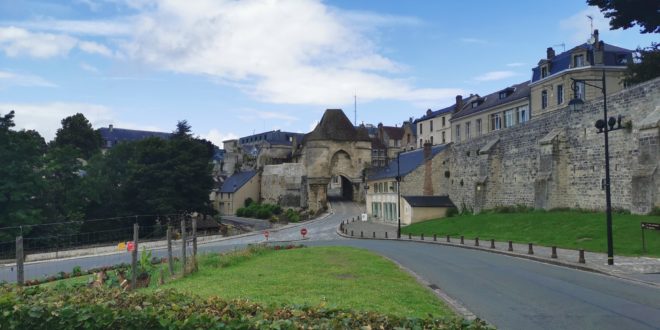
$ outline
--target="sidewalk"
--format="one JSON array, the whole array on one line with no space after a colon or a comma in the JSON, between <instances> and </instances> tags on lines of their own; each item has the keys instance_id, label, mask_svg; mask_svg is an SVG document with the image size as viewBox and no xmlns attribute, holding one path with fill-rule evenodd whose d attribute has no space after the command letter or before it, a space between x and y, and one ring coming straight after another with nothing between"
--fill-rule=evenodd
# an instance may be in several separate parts
<instances>
[{"instance_id":1,"label":"sidewalk","mask_svg":"<svg viewBox=\"0 0 660 330\"><path fill-rule=\"evenodd\" d=\"M585 251L585 263L579 263L579 251L567 249L557 248L557 259L551 258L552 252L551 247L533 245L533 255L528 254L529 244L512 243L513 252L507 251L509 246L508 242L494 242L495 248L491 248L491 240L487 237L480 237L478 246L476 246L474 237L464 237L464 244L460 244L460 237L451 237L448 243L445 235L438 235L435 242L432 233L428 233L422 240L426 243L432 243L479 250L525 258L556 265L600 273L654 285L660 286L660 258L618 256L614 257L615 264L611 266L607 265L607 254ZM345 231L342 235L350 238L353 230L353 238L361 238L361 233L364 239L372 239L374 235L378 239L385 239L387 232L387 239L396 239L397 225L374 222L351 221L345 227ZM402 235L401 240L421 242L422 236L413 236L409 239L409 235Z\"/></svg>"}]
</instances>

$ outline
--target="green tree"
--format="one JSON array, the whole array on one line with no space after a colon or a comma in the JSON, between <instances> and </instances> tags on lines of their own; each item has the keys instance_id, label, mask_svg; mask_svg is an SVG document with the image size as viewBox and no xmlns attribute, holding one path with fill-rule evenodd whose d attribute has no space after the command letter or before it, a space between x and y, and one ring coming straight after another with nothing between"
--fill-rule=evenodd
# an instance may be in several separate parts
<instances>
[{"instance_id":1,"label":"green tree","mask_svg":"<svg viewBox=\"0 0 660 330\"><path fill-rule=\"evenodd\" d=\"M610 19L610 27L612 30L621 28L626 29L633 27L635 25L639 25L641 29L640 33L660 33L660 1L656 0L587 0L588 5L593 6L598 6L601 12L603 12L605 17Z\"/></svg>"},{"instance_id":2,"label":"green tree","mask_svg":"<svg viewBox=\"0 0 660 330\"><path fill-rule=\"evenodd\" d=\"M15 226L34 224L41 221L41 214L39 197L43 188L43 181L40 173L42 166L43 156L46 146L44 139L35 131L29 131L23 130L17 131L10 129L15 126L13 119L15 114L12 110L10 113L0 117L0 168L0 215L0 227ZM5 240L13 238L18 231L0 231L0 239ZM29 228L25 228L24 235L28 232Z\"/></svg>"},{"instance_id":3,"label":"green tree","mask_svg":"<svg viewBox=\"0 0 660 330\"><path fill-rule=\"evenodd\" d=\"M83 114L79 113L65 118L61 121L62 127L58 129L54 140L51 145L54 147L70 146L77 150L81 157L88 160L93 154L99 151L102 145L102 138L99 132L93 129L91 123L87 120Z\"/></svg>"},{"instance_id":4,"label":"green tree","mask_svg":"<svg viewBox=\"0 0 660 330\"><path fill-rule=\"evenodd\" d=\"M636 60L632 63L630 63L624 77L624 81L629 84L635 84L650 80L660 76L660 43L653 43L650 47L642 48L638 48L635 57Z\"/></svg>"}]
</instances>

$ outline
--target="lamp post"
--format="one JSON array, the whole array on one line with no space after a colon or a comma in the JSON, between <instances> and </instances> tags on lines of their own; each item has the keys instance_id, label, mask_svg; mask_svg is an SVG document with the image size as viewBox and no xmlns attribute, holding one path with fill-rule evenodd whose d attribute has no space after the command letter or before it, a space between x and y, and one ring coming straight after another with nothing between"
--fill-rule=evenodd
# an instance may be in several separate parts
<instances>
[{"instance_id":1,"label":"lamp post","mask_svg":"<svg viewBox=\"0 0 660 330\"><path fill-rule=\"evenodd\" d=\"M401 211L400 204L401 198L400 185L401 181L400 168L400 156L401 152L400 150L397 154L397 174L396 178L397 184L397 204L398 218L397 239L401 239Z\"/></svg>"},{"instance_id":2,"label":"lamp post","mask_svg":"<svg viewBox=\"0 0 660 330\"><path fill-rule=\"evenodd\" d=\"M605 180L604 185L606 193L606 216L608 265L614 265L613 243L612 226L612 213L611 200L610 177L609 146L608 132L622 128L621 123L622 118L620 115L617 119L613 117L608 118L607 111L607 96L605 70L603 68L602 79L578 79L570 78L573 82L574 97L569 103L569 108L574 111L580 111L585 103L582 99L577 97L577 83L581 83L601 90L603 95L603 118L596 121L595 125L599 134L604 132L605 160ZM593 85L586 82L589 81L601 82L602 86Z\"/></svg>"}]
</instances>

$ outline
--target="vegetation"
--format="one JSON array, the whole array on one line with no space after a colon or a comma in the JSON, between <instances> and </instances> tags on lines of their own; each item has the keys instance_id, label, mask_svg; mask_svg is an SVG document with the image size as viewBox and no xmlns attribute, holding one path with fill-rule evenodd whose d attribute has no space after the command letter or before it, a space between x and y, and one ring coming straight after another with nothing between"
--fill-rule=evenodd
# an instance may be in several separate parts
<instances>
[{"instance_id":1,"label":"vegetation","mask_svg":"<svg viewBox=\"0 0 660 330\"><path fill-rule=\"evenodd\" d=\"M660 8L656 0L640 0L630 1L608 0L587 0L588 5L593 6L598 6L605 17L610 19L610 26L612 30L617 29L627 29L639 24L641 33L660 33L660 20L658 17L658 12Z\"/></svg>"},{"instance_id":2,"label":"vegetation","mask_svg":"<svg viewBox=\"0 0 660 330\"><path fill-rule=\"evenodd\" d=\"M583 248L589 251L606 253L606 237L605 214L579 210L531 211L522 208L512 207L483 213L476 215L467 215L428 221L411 225L402 229L403 233L417 235L421 234L430 235L434 234L443 235L474 237L504 241L510 240L520 243L526 243L531 242L539 245L550 246L555 245L559 247L573 249ZM641 231L641 222L653 222L660 223L660 216L656 215L643 216L620 213L614 213L613 218L613 237L615 254L637 256L642 254ZM648 232L646 236L647 244L647 254L651 255L660 256L660 232Z\"/></svg>"},{"instance_id":3,"label":"vegetation","mask_svg":"<svg viewBox=\"0 0 660 330\"><path fill-rule=\"evenodd\" d=\"M239 208L235 214L239 217L253 218L264 219L270 219L274 215L278 215L282 214L282 209L280 206L271 204L263 203L265 204L250 202L252 203L246 203L247 207Z\"/></svg>"}]
</instances>

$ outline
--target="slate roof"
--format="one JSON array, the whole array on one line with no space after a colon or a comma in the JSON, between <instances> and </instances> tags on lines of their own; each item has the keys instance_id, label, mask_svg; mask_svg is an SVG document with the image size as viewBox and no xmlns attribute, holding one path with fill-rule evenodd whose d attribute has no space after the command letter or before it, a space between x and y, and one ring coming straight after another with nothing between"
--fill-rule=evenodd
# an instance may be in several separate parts
<instances>
[{"instance_id":1,"label":"slate roof","mask_svg":"<svg viewBox=\"0 0 660 330\"><path fill-rule=\"evenodd\" d=\"M448 196L402 196L408 203L412 207L456 207Z\"/></svg>"},{"instance_id":2,"label":"slate roof","mask_svg":"<svg viewBox=\"0 0 660 330\"><path fill-rule=\"evenodd\" d=\"M248 181L254 177L258 173L255 171L247 171L243 172L239 172L234 174L226 179L221 188L219 193L234 193L244 186Z\"/></svg>"},{"instance_id":3,"label":"slate roof","mask_svg":"<svg viewBox=\"0 0 660 330\"><path fill-rule=\"evenodd\" d=\"M530 96L531 91L529 86L530 82L526 81L506 88L487 95L483 97L478 98L477 101L482 103L475 107L471 107L471 102L466 104L466 106L460 111L452 116L452 121L456 119L468 116L480 112L489 110L494 107L522 99ZM500 97L500 92L507 92L508 96L502 99Z\"/></svg>"},{"instance_id":4,"label":"slate roof","mask_svg":"<svg viewBox=\"0 0 660 330\"><path fill-rule=\"evenodd\" d=\"M569 50L561 53L552 58L549 62L551 63L549 67L548 77L570 68L572 63L572 55L576 50L581 49L587 50L586 66L593 62L594 58L594 46L588 43L584 43ZM603 43L604 54L603 61L605 66L620 66L625 67L627 64L632 62L632 51L630 50L605 43ZM533 73L531 82L535 82L541 80L540 65L532 69ZM540 62L548 61L546 58ZM621 61L625 58L625 62Z\"/></svg>"},{"instance_id":5,"label":"slate roof","mask_svg":"<svg viewBox=\"0 0 660 330\"><path fill-rule=\"evenodd\" d=\"M321 120L314 130L305 136L305 141L331 140L332 141L370 141L369 135L367 129L362 127L356 129L341 109L327 109L324 114Z\"/></svg>"},{"instance_id":6,"label":"slate roof","mask_svg":"<svg viewBox=\"0 0 660 330\"><path fill-rule=\"evenodd\" d=\"M397 140L402 140L404 133L404 131L402 127L384 126L382 126L384 132L388 135L390 139Z\"/></svg>"},{"instance_id":7,"label":"slate roof","mask_svg":"<svg viewBox=\"0 0 660 330\"><path fill-rule=\"evenodd\" d=\"M296 138L299 142L305 134L290 132L285 132L278 130L270 131L243 137L239 138L239 144L243 145L247 144L251 144L259 142L264 141L268 142L273 145L291 145L292 143L291 138Z\"/></svg>"},{"instance_id":8,"label":"slate roof","mask_svg":"<svg viewBox=\"0 0 660 330\"><path fill-rule=\"evenodd\" d=\"M431 114L426 114L422 117L415 120L414 123L415 124L419 122L438 117L439 116L447 114L452 113L455 107L455 103L450 106L434 111L431 112Z\"/></svg>"},{"instance_id":9,"label":"slate roof","mask_svg":"<svg viewBox=\"0 0 660 330\"><path fill-rule=\"evenodd\" d=\"M401 152L399 161L400 165L400 176L405 176L416 169L424 163L424 148L421 148L406 152ZM399 172L398 170L396 158L394 158L386 167L380 168L368 175L368 181L391 178L395 178ZM436 145L431 147L431 157L434 157L445 149L447 145Z\"/></svg>"},{"instance_id":10,"label":"slate roof","mask_svg":"<svg viewBox=\"0 0 660 330\"><path fill-rule=\"evenodd\" d=\"M111 141L112 145L113 146L121 142L132 141L136 141L144 139L151 137L156 137L164 139L169 139L172 135L171 133L137 130L116 128L112 127L103 127L98 129L99 132L106 143L104 143L104 147L108 147L107 141Z\"/></svg>"}]
</instances>

